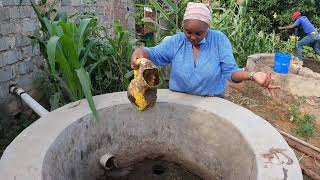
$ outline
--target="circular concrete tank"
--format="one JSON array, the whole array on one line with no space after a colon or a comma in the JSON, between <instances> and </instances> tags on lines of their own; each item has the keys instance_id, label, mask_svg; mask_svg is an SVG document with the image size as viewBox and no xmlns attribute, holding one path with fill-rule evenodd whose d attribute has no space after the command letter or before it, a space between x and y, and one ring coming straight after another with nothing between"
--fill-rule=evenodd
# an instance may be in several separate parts
<instances>
[{"instance_id":1,"label":"circular concrete tank","mask_svg":"<svg viewBox=\"0 0 320 180\"><path fill-rule=\"evenodd\" d=\"M247 180L302 179L300 167L294 153L282 137L269 123L246 109L220 98L194 96L181 93L177 93L166 90L158 90L158 102L153 109L143 112L137 110L129 103L126 92L101 95L94 98L101 119L98 123L92 119L91 113L85 100L81 100L80 104L74 103L67 105L52 112L37 121L25 130L7 147L0 161L0 173L1 179L12 180L57 180L64 180L71 179L82 180L95 179L105 171L99 164L100 157L107 153L113 154L121 168L148 157L161 157L161 159L179 164L191 172L205 179Z\"/></svg>"}]
</instances>

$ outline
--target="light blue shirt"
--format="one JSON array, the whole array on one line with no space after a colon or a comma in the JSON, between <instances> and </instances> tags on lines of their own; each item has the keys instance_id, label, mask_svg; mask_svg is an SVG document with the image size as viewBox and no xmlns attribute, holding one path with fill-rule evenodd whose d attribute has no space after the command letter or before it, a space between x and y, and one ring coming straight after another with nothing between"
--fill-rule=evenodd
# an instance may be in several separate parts
<instances>
[{"instance_id":1,"label":"light blue shirt","mask_svg":"<svg viewBox=\"0 0 320 180\"><path fill-rule=\"evenodd\" d=\"M149 52L150 58L156 65L163 66L172 63L169 82L169 89L175 91L189 93L191 94L204 96L209 95L217 95L223 93L226 87L226 81L231 79L231 75L236 71L240 70L235 61L232 51L232 47L228 38L220 31L209 30L206 39L201 42L199 51L197 57L196 63L194 63L194 59L192 45L186 37L184 33L181 32L165 39L158 45L154 47L144 49Z\"/></svg>"}]
</instances>

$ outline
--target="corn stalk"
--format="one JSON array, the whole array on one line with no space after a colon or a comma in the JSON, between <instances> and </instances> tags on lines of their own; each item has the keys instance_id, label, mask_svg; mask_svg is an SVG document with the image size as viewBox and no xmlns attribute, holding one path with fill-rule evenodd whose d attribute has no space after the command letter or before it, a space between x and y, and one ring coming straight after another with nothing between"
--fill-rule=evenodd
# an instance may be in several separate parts
<instances>
[{"instance_id":1,"label":"corn stalk","mask_svg":"<svg viewBox=\"0 0 320 180\"><path fill-rule=\"evenodd\" d=\"M86 97L86 98L95 118L98 119L97 112L92 98L91 83L88 73L84 70L84 66L86 63L88 54L95 42L95 40L89 38L93 30L96 26L96 20L91 18L80 19L78 23L67 17L66 13L61 13L59 12L53 17L56 0L54 0L46 11L41 11L33 0L30 0L31 4L40 23L40 29L36 30L31 37L33 46L39 44L41 53L47 61L49 78L54 85L55 93L50 98L50 102L55 103L51 107L56 108L65 103L65 97L68 99L66 102L75 101ZM47 0L40 0L40 5L46 4Z\"/></svg>"}]
</instances>

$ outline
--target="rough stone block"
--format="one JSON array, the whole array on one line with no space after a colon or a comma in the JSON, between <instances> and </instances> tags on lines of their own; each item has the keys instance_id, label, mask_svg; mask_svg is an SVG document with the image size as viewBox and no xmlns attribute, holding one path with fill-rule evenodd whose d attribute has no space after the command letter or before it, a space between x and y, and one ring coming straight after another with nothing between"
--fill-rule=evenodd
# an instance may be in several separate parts
<instances>
[{"instance_id":1,"label":"rough stone block","mask_svg":"<svg viewBox=\"0 0 320 180\"><path fill-rule=\"evenodd\" d=\"M0 8L0 21L9 20L10 16L9 15L9 8Z\"/></svg>"},{"instance_id":2,"label":"rough stone block","mask_svg":"<svg viewBox=\"0 0 320 180\"><path fill-rule=\"evenodd\" d=\"M0 54L0 68L1 68L7 65L7 61L4 57L3 59L3 54Z\"/></svg>"},{"instance_id":3,"label":"rough stone block","mask_svg":"<svg viewBox=\"0 0 320 180\"><path fill-rule=\"evenodd\" d=\"M21 52L15 49L16 50L12 50L4 52L4 57L7 61L7 64L13 64L20 60L22 60L22 57Z\"/></svg>"},{"instance_id":4,"label":"rough stone block","mask_svg":"<svg viewBox=\"0 0 320 180\"><path fill-rule=\"evenodd\" d=\"M8 6L19 5L20 4L20 0L2 0L2 5L4 6ZM27 0L22 0L25 1Z\"/></svg>"},{"instance_id":5,"label":"rough stone block","mask_svg":"<svg viewBox=\"0 0 320 180\"><path fill-rule=\"evenodd\" d=\"M2 3L2 6L16 6L20 5L20 0L0 0L0 6ZM28 0L22 0L22 1L21 5L25 6L26 5L31 5L30 1Z\"/></svg>"},{"instance_id":6,"label":"rough stone block","mask_svg":"<svg viewBox=\"0 0 320 180\"><path fill-rule=\"evenodd\" d=\"M60 8L62 9L60 10L68 12L68 14L71 14L80 13L77 8L79 7L68 6L64 6Z\"/></svg>"},{"instance_id":7,"label":"rough stone block","mask_svg":"<svg viewBox=\"0 0 320 180\"><path fill-rule=\"evenodd\" d=\"M46 62L42 56L36 56L32 57L32 60L35 65L38 69L44 69L44 68L46 64Z\"/></svg>"},{"instance_id":8,"label":"rough stone block","mask_svg":"<svg viewBox=\"0 0 320 180\"><path fill-rule=\"evenodd\" d=\"M16 83L25 90L27 91L28 90L32 88L33 82L35 78L35 76L32 72L31 74L27 74L23 75L16 79Z\"/></svg>"},{"instance_id":9,"label":"rough stone block","mask_svg":"<svg viewBox=\"0 0 320 180\"><path fill-rule=\"evenodd\" d=\"M33 53L32 50L32 46L29 46L22 48L22 56L25 60L25 58L30 58L31 57Z\"/></svg>"},{"instance_id":10,"label":"rough stone block","mask_svg":"<svg viewBox=\"0 0 320 180\"><path fill-rule=\"evenodd\" d=\"M31 60L26 60L18 64L18 71L20 75L23 75L29 73L33 71L33 65Z\"/></svg>"},{"instance_id":11,"label":"rough stone block","mask_svg":"<svg viewBox=\"0 0 320 180\"><path fill-rule=\"evenodd\" d=\"M9 81L10 80L14 78L14 73L12 67L3 67L5 68L1 68L0 71L0 83Z\"/></svg>"},{"instance_id":12,"label":"rough stone block","mask_svg":"<svg viewBox=\"0 0 320 180\"><path fill-rule=\"evenodd\" d=\"M37 27L38 25L36 20L34 19L28 19L30 20L26 20L22 21L22 32L30 32L34 31Z\"/></svg>"},{"instance_id":13,"label":"rough stone block","mask_svg":"<svg viewBox=\"0 0 320 180\"><path fill-rule=\"evenodd\" d=\"M14 6L10 8L9 15L11 19L15 19L20 18L19 8L16 6Z\"/></svg>"},{"instance_id":14,"label":"rough stone block","mask_svg":"<svg viewBox=\"0 0 320 180\"><path fill-rule=\"evenodd\" d=\"M6 41L7 39L7 43L9 44L10 49L14 49L15 47L15 36L13 35L9 35L11 36L7 36Z\"/></svg>"},{"instance_id":15,"label":"rough stone block","mask_svg":"<svg viewBox=\"0 0 320 180\"><path fill-rule=\"evenodd\" d=\"M4 102L7 97L8 97L9 93L9 83L1 83L0 86L0 102Z\"/></svg>"},{"instance_id":16,"label":"rough stone block","mask_svg":"<svg viewBox=\"0 0 320 180\"><path fill-rule=\"evenodd\" d=\"M18 31L19 29L14 22L9 21L5 21L1 23L0 30L0 35L7 35L16 33L20 32Z\"/></svg>"},{"instance_id":17,"label":"rough stone block","mask_svg":"<svg viewBox=\"0 0 320 180\"><path fill-rule=\"evenodd\" d=\"M64 0L61 2L61 6L68 6L72 5L72 0Z\"/></svg>"},{"instance_id":18,"label":"rough stone block","mask_svg":"<svg viewBox=\"0 0 320 180\"><path fill-rule=\"evenodd\" d=\"M72 4L73 6L77 6L84 5L85 4L84 0L72 0Z\"/></svg>"},{"instance_id":19,"label":"rough stone block","mask_svg":"<svg viewBox=\"0 0 320 180\"><path fill-rule=\"evenodd\" d=\"M35 15L34 11L31 6L23 6L19 7L20 18L30 18L35 17Z\"/></svg>"},{"instance_id":20,"label":"rough stone block","mask_svg":"<svg viewBox=\"0 0 320 180\"><path fill-rule=\"evenodd\" d=\"M15 38L15 43L16 47L19 47L29 45L31 44L31 39L28 37L24 35L17 35Z\"/></svg>"},{"instance_id":21,"label":"rough stone block","mask_svg":"<svg viewBox=\"0 0 320 180\"><path fill-rule=\"evenodd\" d=\"M10 43L6 40L8 39L4 37L0 37L0 51L8 50L10 47Z\"/></svg>"},{"instance_id":22,"label":"rough stone block","mask_svg":"<svg viewBox=\"0 0 320 180\"><path fill-rule=\"evenodd\" d=\"M35 17L35 14L31 6L15 6L11 8L10 9L10 18L13 19L26 18L30 18Z\"/></svg>"}]
</instances>

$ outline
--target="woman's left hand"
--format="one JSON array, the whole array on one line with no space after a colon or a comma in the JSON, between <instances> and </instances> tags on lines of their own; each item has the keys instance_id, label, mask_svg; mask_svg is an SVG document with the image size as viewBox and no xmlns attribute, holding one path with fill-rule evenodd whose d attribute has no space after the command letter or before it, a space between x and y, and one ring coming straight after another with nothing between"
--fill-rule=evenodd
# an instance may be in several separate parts
<instances>
[{"instance_id":1,"label":"woman's left hand","mask_svg":"<svg viewBox=\"0 0 320 180\"><path fill-rule=\"evenodd\" d=\"M272 78L271 73L265 74L267 73L261 72L256 72L253 77L253 79L256 83L265 88L267 88L273 98L274 96L273 89L277 89L281 88L279 86L275 86L271 85Z\"/></svg>"}]
</instances>

